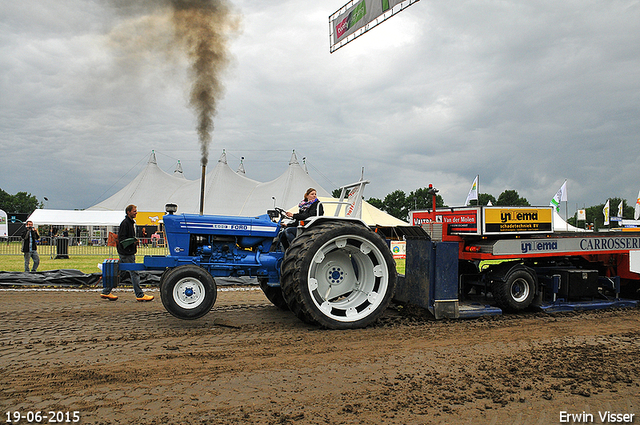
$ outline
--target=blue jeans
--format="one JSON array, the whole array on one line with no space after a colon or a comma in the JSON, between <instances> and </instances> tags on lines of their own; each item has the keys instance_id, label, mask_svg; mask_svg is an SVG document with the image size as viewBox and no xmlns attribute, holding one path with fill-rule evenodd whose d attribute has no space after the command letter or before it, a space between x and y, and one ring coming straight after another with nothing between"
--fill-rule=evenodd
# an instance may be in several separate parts
<instances>
[{"instance_id":1,"label":"blue jeans","mask_svg":"<svg viewBox=\"0 0 640 425\"><path fill-rule=\"evenodd\" d=\"M33 267L31 271L36 272L39 265L40 260L37 251L29 251L24 253L25 272L29 272L29 264L30 258L33 258Z\"/></svg>"}]
</instances>

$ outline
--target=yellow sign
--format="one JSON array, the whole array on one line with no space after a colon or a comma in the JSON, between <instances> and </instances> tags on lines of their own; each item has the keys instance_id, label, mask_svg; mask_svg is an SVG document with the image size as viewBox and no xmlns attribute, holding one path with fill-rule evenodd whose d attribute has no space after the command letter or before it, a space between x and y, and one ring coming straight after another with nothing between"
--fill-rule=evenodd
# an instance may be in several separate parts
<instances>
[{"instance_id":1,"label":"yellow sign","mask_svg":"<svg viewBox=\"0 0 640 425\"><path fill-rule=\"evenodd\" d=\"M163 212L142 212L138 211L135 221L137 226L159 226L165 213Z\"/></svg>"},{"instance_id":2,"label":"yellow sign","mask_svg":"<svg viewBox=\"0 0 640 425\"><path fill-rule=\"evenodd\" d=\"M517 232L534 233L545 233L553 231L552 220L552 207L486 207L483 209L484 215L484 234L496 234Z\"/></svg>"}]
</instances>

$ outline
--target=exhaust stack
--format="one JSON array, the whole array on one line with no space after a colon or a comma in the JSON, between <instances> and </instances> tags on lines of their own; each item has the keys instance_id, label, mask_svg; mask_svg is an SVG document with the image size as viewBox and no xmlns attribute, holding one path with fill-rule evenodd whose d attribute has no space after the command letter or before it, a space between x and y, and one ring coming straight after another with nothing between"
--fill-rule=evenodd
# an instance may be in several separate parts
<instances>
[{"instance_id":1,"label":"exhaust stack","mask_svg":"<svg viewBox=\"0 0 640 425\"><path fill-rule=\"evenodd\" d=\"M205 183L206 165L202 165L201 187L200 206L199 214L202 216L204 212L204 201L205 187Z\"/></svg>"}]
</instances>

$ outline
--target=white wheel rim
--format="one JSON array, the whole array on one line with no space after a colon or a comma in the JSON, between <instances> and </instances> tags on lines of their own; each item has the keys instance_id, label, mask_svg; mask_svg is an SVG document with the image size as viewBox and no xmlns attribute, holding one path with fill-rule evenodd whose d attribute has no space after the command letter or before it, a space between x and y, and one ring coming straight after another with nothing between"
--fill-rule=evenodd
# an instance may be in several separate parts
<instances>
[{"instance_id":1,"label":"white wheel rim","mask_svg":"<svg viewBox=\"0 0 640 425\"><path fill-rule=\"evenodd\" d=\"M384 257L381 251L367 239L354 235L336 237L327 242L316 252L311 261L307 278L307 285L313 301L316 306L325 316L340 322L355 322L370 315L384 300L384 295L387 291L389 280L389 271Z\"/></svg>"},{"instance_id":2,"label":"white wheel rim","mask_svg":"<svg viewBox=\"0 0 640 425\"><path fill-rule=\"evenodd\" d=\"M186 277L179 280L174 287L173 292L173 298L178 306L184 309L192 309L196 308L203 303L206 295L205 286L200 280L190 277Z\"/></svg>"},{"instance_id":3,"label":"white wheel rim","mask_svg":"<svg viewBox=\"0 0 640 425\"><path fill-rule=\"evenodd\" d=\"M523 302L528 298L529 294L529 284L527 280L523 278L517 278L512 284L510 289L511 291L511 295L514 301L519 303Z\"/></svg>"}]
</instances>

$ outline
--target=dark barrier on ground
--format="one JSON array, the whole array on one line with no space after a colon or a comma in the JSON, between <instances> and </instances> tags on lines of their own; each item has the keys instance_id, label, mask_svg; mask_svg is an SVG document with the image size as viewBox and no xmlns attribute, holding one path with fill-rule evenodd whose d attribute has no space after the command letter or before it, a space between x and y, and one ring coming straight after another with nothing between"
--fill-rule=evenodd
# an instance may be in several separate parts
<instances>
[{"instance_id":1,"label":"dark barrier on ground","mask_svg":"<svg viewBox=\"0 0 640 425\"><path fill-rule=\"evenodd\" d=\"M0 271L0 286L52 286L71 287L94 286L101 280L101 273L86 274L78 270L50 270L52 271L34 272L14 272Z\"/></svg>"},{"instance_id":2,"label":"dark barrier on ground","mask_svg":"<svg viewBox=\"0 0 640 425\"><path fill-rule=\"evenodd\" d=\"M45 286L68 287L78 287L95 286L102 287L101 273L86 274L78 270L67 270L55 270L39 272L14 272L0 271L0 286ZM239 278L215 278L216 284L220 286L237 285L258 285L257 279L245 277ZM140 273L140 283L144 286L159 286L162 271L146 271ZM132 286L128 272L122 272L119 287Z\"/></svg>"}]
</instances>

